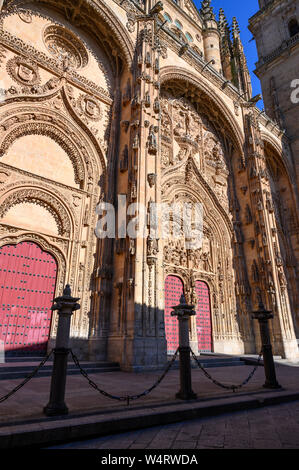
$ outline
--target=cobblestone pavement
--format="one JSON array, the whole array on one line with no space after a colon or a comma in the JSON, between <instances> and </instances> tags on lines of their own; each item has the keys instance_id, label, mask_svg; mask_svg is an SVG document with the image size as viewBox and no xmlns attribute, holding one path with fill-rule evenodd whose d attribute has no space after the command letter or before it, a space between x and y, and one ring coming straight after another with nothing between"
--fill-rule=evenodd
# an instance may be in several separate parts
<instances>
[{"instance_id":1,"label":"cobblestone pavement","mask_svg":"<svg viewBox=\"0 0 299 470\"><path fill-rule=\"evenodd\" d=\"M200 419L142 430L80 442L76 442L54 447L62 449L193 449L299 449L299 401L288 404L279 405L261 409L238 412L209 418Z\"/></svg>"}]
</instances>

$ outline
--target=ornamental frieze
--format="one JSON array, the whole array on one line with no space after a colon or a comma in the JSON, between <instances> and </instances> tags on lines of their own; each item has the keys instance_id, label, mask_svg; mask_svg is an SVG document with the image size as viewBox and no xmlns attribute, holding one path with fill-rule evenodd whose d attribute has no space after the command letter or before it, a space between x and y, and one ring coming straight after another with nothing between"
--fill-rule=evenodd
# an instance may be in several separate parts
<instances>
[{"instance_id":1,"label":"ornamental frieze","mask_svg":"<svg viewBox=\"0 0 299 470\"><path fill-rule=\"evenodd\" d=\"M30 56L32 61L47 70L51 69L53 72L62 76L64 72L65 64L63 61L52 58L48 55L27 44L21 39L12 35L6 31L1 31L0 46L6 45L16 52L23 55ZM83 89L102 99L110 105L112 96L111 92L96 84L94 82L79 74L76 69L68 69L68 81L72 83L75 86L81 85Z\"/></svg>"}]
</instances>

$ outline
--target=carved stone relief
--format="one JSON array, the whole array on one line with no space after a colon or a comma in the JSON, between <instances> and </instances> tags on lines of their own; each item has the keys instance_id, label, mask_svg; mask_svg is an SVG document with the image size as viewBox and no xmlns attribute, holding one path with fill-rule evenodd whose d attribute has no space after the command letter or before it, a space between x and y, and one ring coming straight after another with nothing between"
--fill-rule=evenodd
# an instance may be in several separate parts
<instances>
[{"instance_id":1,"label":"carved stone relief","mask_svg":"<svg viewBox=\"0 0 299 470\"><path fill-rule=\"evenodd\" d=\"M40 83L40 78L37 65L29 59L22 57L16 56L8 61L7 66L7 71L9 75L13 78L13 80L20 84L28 86L37 85Z\"/></svg>"},{"instance_id":2,"label":"carved stone relief","mask_svg":"<svg viewBox=\"0 0 299 470\"><path fill-rule=\"evenodd\" d=\"M88 55L84 46L76 36L62 27L57 25L49 25L44 32L44 42L50 54L63 63L65 68L71 67L77 69L84 68L88 63Z\"/></svg>"}]
</instances>

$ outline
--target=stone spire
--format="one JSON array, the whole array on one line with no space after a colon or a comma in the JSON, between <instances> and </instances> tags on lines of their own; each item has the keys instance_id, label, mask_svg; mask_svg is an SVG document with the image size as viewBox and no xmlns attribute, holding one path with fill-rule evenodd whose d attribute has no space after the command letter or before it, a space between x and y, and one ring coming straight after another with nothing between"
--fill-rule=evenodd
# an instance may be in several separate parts
<instances>
[{"instance_id":1,"label":"stone spire","mask_svg":"<svg viewBox=\"0 0 299 470\"><path fill-rule=\"evenodd\" d=\"M233 76L232 75L232 67L233 47L231 39L231 30L223 9L221 8L219 11L219 15L218 28L220 35L220 43L221 59L223 71L224 76L229 80L232 80Z\"/></svg>"},{"instance_id":2,"label":"stone spire","mask_svg":"<svg viewBox=\"0 0 299 470\"><path fill-rule=\"evenodd\" d=\"M232 24L232 32L233 38L234 40L239 39L241 42L240 37L240 30L238 22L236 18L237 17L233 17Z\"/></svg>"},{"instance_id":3,"label":"stone spire","mask_svg":"<svg viewBox=\"0 0 299 470\"><path fill-rule=\"evenodd\" d=\"M221 39L221 51L225 53L226 54L230 52L232 48L231 35L231 33L229 25L223 9L221 8L219 11L219 15L218 28L220 33Z\"/></svg>"},{"instance_id":4,"label":"stone spire","mask_svg":"<svg viewBox=\"0 0 299 470\"><path fill-rule=\"evenodd\" d=\"M233 17L232 24L232 47L233 55L232 59L233 81L235 85L246 98L249 99L252 97L252 88L250 74L248 69L246 57L244 51L244 49L240 35L240 30L238 22L236 18L237 17Z\"/></svg>"},{"instance_id":5,"label":"stone spire","mask_svg":"<svg viewBox=\"0 0 299 470\"><path fill-rule=\"evenodd\" d=\"M203 0L201 6L201 8L200 12L202 17L204 21L205 22L213 20L216 21L215 14L214 16L213 8L211 5L211 0Z\"/></svg>"}]
</instances>

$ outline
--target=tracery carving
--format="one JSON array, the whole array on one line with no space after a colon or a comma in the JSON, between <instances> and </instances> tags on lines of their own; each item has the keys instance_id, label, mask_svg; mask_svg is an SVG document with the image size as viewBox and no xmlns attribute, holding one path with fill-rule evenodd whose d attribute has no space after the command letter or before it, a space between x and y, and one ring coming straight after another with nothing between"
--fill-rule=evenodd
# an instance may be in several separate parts
<instances>
[{"instance_id":1,"label":"tracery carving","mask_svg":"<svg viewBox=\"0 0 299 470\"><path fill-rule=\"evenodd\" d=\"M12 35L6 31L1 31L1 42L11 48L18 53L23 55L25 54L29 56L38 64L46 69L50 68L61 76L69 66L68 61L60 60L56 59L53 55L53 58L46 54L38 50L18 37ZM107 80L108 91L91 80L79 74L75 68L68 68L68 80L75 85L80 84L89 92L107 100L112 97L111 86Z\"/></svg>"},{"instance_id":2,"label":"tracery carving","mask_svg":"<svg viewBox=\"0 0 299 470\"><path fill-rule=\"evenodd\" d=\"M0 156L4 155L15 140L26 135L45 135L56 141L68 154L73 164L75 173L75 180L79 185L84 179L84 169L82 165L79 153L75 146L71 141L60 129L56 129L53 125L41 122L26 123L14 128L4 139L1 143L0 150ZM45 115L40 115L37 119L51 122L54 120L50 117ZM25 120L31 120L35 118L35 115L24 115Z\"/></svg>"},{"instance_id":3,"label":"tracery carving","mask_svg":"<svg viewBox=\"0 0 299 470\"><path fill-rule=\"evenodd\" d=\"M64 236L70 236L71 231L71 227L69 215L64 207L54 196L50 194L37 189L38 188L32 188L28 189L24 189L16 191L11 194L3 200L1 205L0 212L0 217L3 218L10 208L18 204L26 202L39 205L43 207L51 213L55 220L57 225L59 235Z\"/></svg>"},{"instance_id":4,"label":"tracery carving","mask_svg":"<svg viewBox=\"0 0 299 470\"><path fill-rule=\"evenodd\" d=\"M15 115L4 121L0 127L6 131L8 131L5 136L0 145L0 156L4 155L15 141L18 138L28 135L44 135L51 138L55 141L65 150L73 164L76 184L82 184L85 178L85 171L81 159L80 153L77 147L72 141L69 136L69 131L64 124L53 117L46 114L38 113L25 113L21 115Z\"/></svg>"},{"instance_id":5,"label":"tracery carving","mask_svg":"<svg viewBox=\"0 0 299 470\"><path fill-rule=\"evenodd\" d=\"M92 0L85 0L80 3L80 6L74 4L73 0L35 0L29 3L37 3L44 4L49 7L53 7L54 10L59 11L71 22L76 26L82 27L101 35L105 29L109 31L109 39L111 47L119 50L128 65L130 65L133 58L133 44L129 37L126 33L125 28L108 5L101 1L95 2ZM28 0L10 0L6 8L6 12L14 12L16 8L22 7L28 4ZM130 1L130 8L134 9Z\"/></svg>"},{"instance_id":6,"label":"tracery carving","mask_svg":"<svg viewBox=\"0 0 299 470\"><path fill-rule=\"evenodd\" d=\"M215 128L214 124L205 113L188 100L184 98L176 98L174 94L169 92L163 91L161 100L162 116L161 120L162 124L161 164L165 175L170 172L177 171L181 168L183 163L188 162L185 172L185 182L191 181L194 175L193 163L203 177L212 189L223 208L229 213L230 207L228 193L228 182L229 172L225 154L225 149L221 132ZM180 150L175 150L178 146Z\"/></svg>"},{"instance_id":7,"label":"tracery carving","mask_svg":"<svg viewBox=\"0 0 299 470\"><path fill-rule=\"evenodd\" d=\"M71 67L77 69L85 67L88 63L88 55L84 46L74 34L59 25L49 25L44 32L44 41L47 48L51 55L52 55L57 59L62 62L64 61L64 66Z\"/></svg>"}]
</instances>

